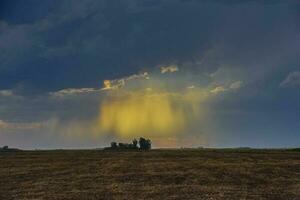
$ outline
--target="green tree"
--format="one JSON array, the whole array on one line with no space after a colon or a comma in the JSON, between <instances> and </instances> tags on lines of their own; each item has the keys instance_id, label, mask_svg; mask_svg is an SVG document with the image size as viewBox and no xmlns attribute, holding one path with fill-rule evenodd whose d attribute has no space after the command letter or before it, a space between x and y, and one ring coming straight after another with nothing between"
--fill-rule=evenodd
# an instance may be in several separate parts
<instances>
[{"instance_id":1,"label":"green tree","mask_svg":"<svg viewBox=\"0 0 300 200\"><path fill-rule=\"evenodd\" d=\"M134 148L137 148L138 141L134 138L132 142Z\"/></svg>"},{"instance_id":2,"label":"green tree","mask_svg":"<svg viewBox=\"0 0 300 200\"><path fill-rule=\"evenodd\" d=\"M150 139L146 139L142 137L139 139L139 145L141 150L150 150L151 148L151 140Z\"/></svg>"},{"instance_id":3,"label":"green tree","mask_svg":"<svg viewBox=\"0 0 300 200\"><path fill-rule=\"evenodd\" d=\"M118 148L117 143L115 142L111 142L111 148L114 149Z\"/></svg>"}]
</instances>

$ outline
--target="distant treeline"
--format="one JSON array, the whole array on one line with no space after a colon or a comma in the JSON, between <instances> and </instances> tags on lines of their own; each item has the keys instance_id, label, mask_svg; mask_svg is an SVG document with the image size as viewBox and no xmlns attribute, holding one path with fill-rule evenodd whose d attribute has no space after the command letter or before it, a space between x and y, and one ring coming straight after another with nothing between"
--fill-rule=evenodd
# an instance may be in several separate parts
<instances>
[{"instance_id":1,"label":"distant treeline","mask_svg":"<svg viewBox=\"0 0 300 200\"><path fill-rule=\"evenodd\" d=\"M146 139L142 137L139 140L135 139L132 140L132 143L123 143L111 142L111 146L104 149L109 150L142 150L150 150L151 148L151 141L150 139Z\"/></svg>"},{"instance_id":2,"label":"distant treeline","mask_svg":"<svg viewBox=\"0 0 300 200\"><path fill-rule=\"evenodd\" d=\"M1 148L0 146L0 150L1 152L5 152L18 151L22 151L20 149L12 148L7 147L9 146L4 146Z\"/></svg>"},{"instance_id":3,"label":"distant treeline","mask_svg":"<svg viewBox=\"0 0 300 200\"><path fill-rule=\"evenodd\" d=\"M292 149L288 149L288 151L295 152L300 152L300 148L290 148Z\"/></svg>"}]
</instances>

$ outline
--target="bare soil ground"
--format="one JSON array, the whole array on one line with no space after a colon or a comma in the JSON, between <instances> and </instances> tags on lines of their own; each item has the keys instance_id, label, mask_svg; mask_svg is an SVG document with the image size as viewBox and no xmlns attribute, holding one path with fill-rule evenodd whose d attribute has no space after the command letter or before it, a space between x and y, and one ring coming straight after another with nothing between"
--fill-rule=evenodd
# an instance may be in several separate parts
<instances>
[{"instance_id":1,"label":"bare soil ground","mask_svg":"<svg viewBox=\"0 0 300 200\"><path fill-rule=\"evenodd\" d=\"M207 150L155 150L147 152L116 152L96 150L50 151L36 151L0 152L0 200L19 199L111 199L242 199L300 199L300 153L275 150Z\"/></svg>"}]
</instances>

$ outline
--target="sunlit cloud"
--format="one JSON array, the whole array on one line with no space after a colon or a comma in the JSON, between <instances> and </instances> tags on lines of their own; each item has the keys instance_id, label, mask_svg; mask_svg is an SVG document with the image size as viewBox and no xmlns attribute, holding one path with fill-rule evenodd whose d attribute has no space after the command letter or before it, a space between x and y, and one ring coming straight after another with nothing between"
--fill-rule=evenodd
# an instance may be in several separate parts
<instances>
[{"instance_id":1,"label":"sunlit cloud","mask_svg":"<svg viewBox=\"0 0 300 200\"><path fill-rule=\"evenodd\" d=\"M179 71L179 69L177 65L172 65L168 66L164 66L160 67L161 72L162 74L167 73L171 73Z\"/></svg>"},{"instance_id":2,"label":"sunlit cloud","mask_svg":"<svg viewBox=\"0 0 300 200\"><path fill-rule=\"evenodd\" d=\"M227 91L227 89L222 86L218 86L213 89L209 91L211 92L209 93L216 94L221 93Z\"/></svg>"},{"instance_id":3,"label":"sunlit cloud","mask_svg":"<svg viewBox=\"0 0 300 200\"><path fill-rule=\"evenodd\" d=\"M186 87L189 89L194 89L196 87L193 85Z\"/></svg>"},{"instance_id":4,"label":"sunlit cloud","mask_svg":"<svg viewBox=\"0 0 300 200\"><path fill-rule=\"evenodd\" d=\"M233 83L229 84L229 86L222 85L215 87L209 91L211 92L209 93L215 94L224 93L222 92L232 91L240 89L243 85L243 82L241 81L234 81L236 82L231 82Z\"/></svg>"},{"instance_id":5,"label":"sunlit cloud","mask_svg":"<svg viewBox=\"0 0 300 200\"><path fill-rule=\"evenodd\" d=\"M50 95L57 97L62 97L71 95L75 95L89 93L101 91L99 89L91 88L66 88L68 89L63 89L55 92L51 92Z\"/></svg>"},{"instance_id":6,"label":"sunlit cloud","mask_svg":"<svg viewBox=\"0 0 300 200\"><path fill-rule=\"evenodd\" d=\"M104 80L103 82L103 86L102 90L108 90L121 88L125 86L126 82L137 79L150 79L148 72L143 72L145 73L135 74L134 74L130 76L118 79L110 80Z\"/></svg>"},{"instance_id":7,"label":"sunlit cloud","mask_svg":"<svg viewBox=\"0 0 300 200\"><path fill-rule=\"evenodd\" d=\"M150 79L149 76L150 75L146 72L139 74L134 74L130 76L118 79L110 80L104 80L103 83L103 87L97 88L68 88L48 93L51 95L49 96L58 97L64 97L74 95L83 95L89 93L95 93L107 90L112 90L121 88L125 86L127 82L134 80L141 79L146 79L144 80ZM2 90L1 92L0 90L0 95L4 95L7 96L11 94L11 92L7 90Z\"/></svg>"},{"instance_id":8,"label":"sunlit cloud","mask_svg":"<svg viewBox=\"0 0 300 200\"><path fill-rule=\"evenodd\" d=\"M103 83L104 88L103 86L104 91L105 90L108 89L112 89L112 87L113 89L112 84L110 80L104 80Z\"/></svg>"}]
</instances>

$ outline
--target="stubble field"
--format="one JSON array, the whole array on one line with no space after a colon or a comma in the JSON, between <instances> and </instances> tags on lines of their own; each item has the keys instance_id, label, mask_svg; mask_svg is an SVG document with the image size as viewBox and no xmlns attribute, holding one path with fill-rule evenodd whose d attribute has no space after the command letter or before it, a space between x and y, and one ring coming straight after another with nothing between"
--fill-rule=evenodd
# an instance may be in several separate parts
<instances>
[{"instance_id":1,"label":"stubble field","mask_svg":"<svg viewBox=\"0 0 300 200\"><path fill-rule=\"evenodd\" d=\"M300 152L295 152L272 150L220 150L204 149L202 150L154 150L147 152L117 152L97 150L75 150L0 152L0 199L79 199L231 199L300 199Z\"/></svg>"}]
</instances>

